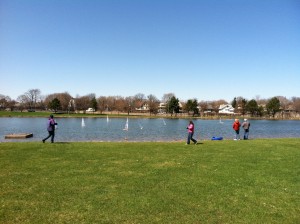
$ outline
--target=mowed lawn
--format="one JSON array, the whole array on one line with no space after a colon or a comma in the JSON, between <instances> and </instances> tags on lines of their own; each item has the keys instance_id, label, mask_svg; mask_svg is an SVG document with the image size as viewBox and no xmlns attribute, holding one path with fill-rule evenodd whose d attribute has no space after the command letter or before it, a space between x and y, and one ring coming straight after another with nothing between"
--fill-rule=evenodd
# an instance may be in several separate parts
<instances>
[{"instance_id":1,"label":"mowed lawn","mask_svg":"<svg viewBox=\"0 0 300 224\"><path fill-rule=\"evenodd\" d=\"M300 139L261 139L244 141L204 141L197 145L186 145L182 142L171 143L165 142L146 143L140 142L72 142L50 144L37 142L23 143L0 143L0 223L191 223L300 223Z\"/></svg>"}]
</instances>

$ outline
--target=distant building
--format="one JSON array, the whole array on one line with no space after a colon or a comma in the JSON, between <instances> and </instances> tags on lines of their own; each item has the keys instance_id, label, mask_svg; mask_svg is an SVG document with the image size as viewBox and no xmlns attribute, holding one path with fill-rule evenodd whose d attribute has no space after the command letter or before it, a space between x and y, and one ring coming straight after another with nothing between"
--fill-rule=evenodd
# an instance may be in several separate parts
<instances>
[{"instance_id":1,"label":"distant building","mask_svg":"<svg viewBox=\"0 0 300 224\"><path fill-rule=\"evenodd\" d=\"M139 107L134 109L137 111L142 112L148 112L149 110L149 105L146 103L143 104Z\"/></svg>"},{"instance_id":2,"label":"distant building","mask_svg":"<svg viewBox=\"0 0 300 224\"><path fill-rule=\"evenodd\" d=\"M234 114L234 109L232 105L230 104L223 104L219 106L219 114L229 114L227 115L231 114Z\"/></svg>"}]
</instances>

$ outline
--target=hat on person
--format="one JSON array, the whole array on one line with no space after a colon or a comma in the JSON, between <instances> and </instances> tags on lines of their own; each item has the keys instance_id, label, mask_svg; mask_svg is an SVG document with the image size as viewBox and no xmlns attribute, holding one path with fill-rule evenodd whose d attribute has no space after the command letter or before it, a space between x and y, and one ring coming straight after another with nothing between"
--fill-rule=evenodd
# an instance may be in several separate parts
<instances>
[{"instance_id":1,"label":"hat on person","mask_svg":"<svg viewBox=\"0 0 300 224\"><path fill-rule=\"evenodd\" d=\"M245 121L247 121L246 117L244 120Z\"/></svg>"},{"instance_id":2,"label":"hat on person","mask_svg":"<svg viewBox=\"0 0 300 224\"><path fill-rule=\"evenodd\" d=\"M53 115L51 113L50 118L53 118Z\"/></svg>"}]
</instances>

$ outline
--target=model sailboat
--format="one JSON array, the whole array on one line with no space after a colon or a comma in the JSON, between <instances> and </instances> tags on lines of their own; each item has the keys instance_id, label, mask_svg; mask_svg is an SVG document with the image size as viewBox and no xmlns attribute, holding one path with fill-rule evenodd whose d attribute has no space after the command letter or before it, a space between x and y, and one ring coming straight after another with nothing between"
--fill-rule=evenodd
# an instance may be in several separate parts
<instances>
[{"instance_id":1,"label":"model sailboat","mask_svg":"<svg viewBox=\"0 0 300 224\"><path fill-rule=\"evenodd\" d=\"M128 118L127 118L124 129L122 130L128 131Z\"/></svg>"}]
</instances>

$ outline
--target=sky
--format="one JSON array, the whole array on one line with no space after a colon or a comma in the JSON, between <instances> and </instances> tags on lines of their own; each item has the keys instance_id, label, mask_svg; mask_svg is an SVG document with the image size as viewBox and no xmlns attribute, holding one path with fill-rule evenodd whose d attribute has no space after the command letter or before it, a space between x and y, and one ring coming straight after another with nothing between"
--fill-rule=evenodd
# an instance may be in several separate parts
<instances>
[{"instance_id":1,"label":"sky","mask_svg":"<svg viewBox=\"0 0 300 224\"><path fill-rule=\"evenodd\" d=\"M235 97L241 96L249 100L259 97L267 99L275 96L300 97L300 0L294 0L42 0L0 0L0 94L9 96L14 99L31 89L40 89L43 95L66 92L70 93L73 97L82 96L93 93L97 96L132 96L141 93L147 96L152 94L161 100L164 94L173 93L180 100L196 99L200 101L224 99L229 102Z\"/></svg>"}]
</instances>

